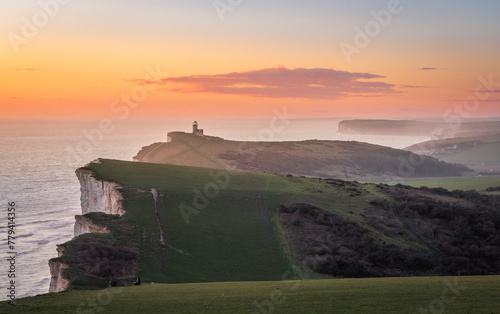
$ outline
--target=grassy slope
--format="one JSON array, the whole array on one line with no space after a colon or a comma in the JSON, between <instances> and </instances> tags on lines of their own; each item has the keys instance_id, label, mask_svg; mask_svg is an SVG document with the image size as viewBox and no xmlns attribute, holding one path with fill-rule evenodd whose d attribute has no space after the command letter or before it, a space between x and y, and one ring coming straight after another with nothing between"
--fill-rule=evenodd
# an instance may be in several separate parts
<instances>
[{"instance_id":1,"label":"grassy slope","mask_svg":"<svg viewBox=\"0 0 500 314\"><path fill-rule=\"evenodd\" d=\"M90 168L102 179L118 181L126 187L123 191L127 213L123 218L127 221L134 220L142 236L141 245L140 272L143 280L158 282L186 282L252 280L278 280L284 272L290 269L290 264L297 264L283 246L282 231L276 221L277 208L281 204L300 202L312 203L357 222L374 231L383 241L405 247L417 245L396 237L391 238L367 225L360 215L367 204L367 200L378 196L370 186L331 185L324 180L240 172L229 173L223 170L177 166L104 160L102 164L91 164ZM178 208L182 204L193 207L194 188L203 192L206 185L225 181L224 173L230 182L216 197L209 199L208 205L189 217L188 224ZM154 186L159 192L158 208L166 245L161 247L158 224L154 215L154 201L151 193L146 192Z\"/></svg>"},{"instance_id":2,"label":"grassy slope","mask_svg":"<svg viewBox=\"0 0 500 314\"><path fill-rule=\"evenodd\" d=\"M411 247L420 250L427 250L427 248L418 243L412 243L399 236L390 237L386 235L379 230L372 227L363 219L362 215L365 208L368 207L368 200L375 198L385 198L392 202L390 198L377 192L374 186L370 185L343 185L340 181L338 186L330 184L325 180L310 178L293 177L288 179L293 184L294 192L290 202L309 203L347 218L374 232L375 237L387 243L396 245L404 248Z\"/></svg>"},{"instance_id":3,"label":"grassy slope","mask_svg":"<svg viewBox=\"0 0 500 314\"><path fill-rule=\"evenodd\" d=\"M500 172L500 135L486 135L483 136L451 138L440 140L429 141L410 146L404 149L415 153L432 156L449 163L458 163L465 164L479 172Z\"/></svg>"},{"instance_id":4,"label":"grassy slope","mask_svg":"<svg viewBox=\"0 0 500 314\"><path fill-rule=\"evenodd\" d=\"M500 186L500 177L472 177L468 178L445 178L433 179L417 180L399 181L383 182L390 185L397 184L401 184L416 187L426 186L431 188L435 188L440 187L450 190L475 190L481 192L490 187L495 187Z\"/></svg>"},{"instance_id":5,"label":"grassy slope","mask_svg":"<svg viewBox=\"0 0 500 314\"><path fill-rule=\"evenodd\" d=\"M500 165L500 142L495 143L482 143L475 146L471 148L442 158L443 161L454 163L461 163L470 165L475 164Z\"/></svg>"},{"instance_id":6,"label":"grassy slope","mask_svg":"<svg viewBox=\"0 0 500 314\"><path fill-rule=\"evenodd\" d=\"M426 277L316 280L261 282L203 283L199 284L160 284L108 289L99 291L75 291L44 295L18 300L15 308L16 312L61 313L93 313L97 312L124 313L259 313L257 306L267 305L262 309L267 313L426 313L441 312L442 306L445 313L497 313L500 309L500 304L497 299L500 289L498 276L479 276L475 277ZM448 289L447 282L453 283L456 279L459 287L467 287L458 291L458 296ZM0 302L0 312L13 312L13 307L5 302ZM441 302L444 290L444 299L447 303ZM271 300L275 300L271 311Z\"/></svg>"},{"instance_id":7,"label":"grassy slope","mask_svg":"<svg viewBox=\"0 0 500 314\"><path fill-rule=\"evenodd\" d=\"M276 221L277 206L297 202L310 203L352 220L373 231L376 238L403 248L411 247L423 251L430 250L425 244L409 241L402 235L389 236L367 224L362 215L368 205L367 200L382 197L391 200L377 192L374 186L331 180L297 177L284 177L275 175L239 172L228 173L222 170L192 167L104 160L103 164L91 164L90 168L102 179L118 181L124 185L125 207L128 211L122 219L138 226L140 239L140 274L144 281L171 283L221 281L278 280L285 271L290 270L292 264L302 269L283 245L283 233ZM213 187L224 185L216 197L207 199L206 207L201 208L186 221L179 208L181 204L194 208L193 201L195 190L202 191L209 185ZM158 208L166 245L160 244L160 233L154 210L154 200L149 190L152 186L159 191Z\"/></svg>"},{"instance_id":8,"label":"grassy slope","mask_svg":"<svg viewBox=\"0 0 500 314\"><path fill-rule=\"evenodd\" d=\"M98 177L107 180L116 180L124 185L125 207L128 212L124 216L124 220L135 220L141 239L140 275L144 281L165 282L191 282L247 280L279 280L282 273L290 269L290 264L285 254L274 225L271 220L276 213L275 209L289 197L290 190L286 181L276 176L263 174L237 173L230 174L221 170L104 160L103 164L91 164L90 168L96 172ZM194 188L202 192L209 183L213 189L218 182L224 183L230 181L215 198L208 199L207 206L200 209L198 214L191 215L187 224L179 208L182 203L193 208ZM147 192L152 186L159 191L158 209L166 246L160 244L160 234L158 224L154 211L154 201L151 193ZM220 176L211 177L210 173Z\"/></svg>"},{"instance_id":9,"label":"grassy slope","mask_svg":"<svg viewBox=\"0 0 500 314\"><path fill-rule=\"evenodd\" d=\"M137 234L140 238L140 249L139 274L145 282L183 283L188 282L223 281L279 280L284 272L290 270L292 264L300 267L284 246L283 233L276 219L278 205L296 202L311 203L357 222L374 232L376 238L403 247L412 247L424 251L429 249L419 243L411 243L402 236L390 237L368 225L361 215L368 204L367 200L380 196L371 185L347 184L343 182L242 172L227 172L222 170L144 163L137 163L109 160L104 160L102 164L94 163L89 166L100 179L119 182L124 185L123 193L125 197L124 205L127 211L122 220L138 226ZM206 205L199 207L199 211L185 219L179 208L183 205L194 209L193 200L197 191L203 191L208 187L220 189L216 197L206 198ZM159 191L158 208L165 244L160 243L160 231L154 211L154 200L149 190L152 186ZM198 205L205 205L197 198Z\"/></svg>"},{"instance_id":10,"label":"grassy slope","mask_svg":"<svg viewBox=\"0 0 500 314\"><path fill-rule=\"evenodd\" d=\"M221 182L224 172L220 170L177 166L104 160L102 164L89 165L101 179L118 181L124 185L125 207L128 211L122 218L137 225L141 236L140 274L144 282L163 282L167 283L213 281L281 280L292 268L293 260L282 245L282 232L275 223L278 204L297 202L312 203L355 221L375 231L380 238L389 243L423 249L419 244L406 242L403 238L390 238L366 225L359 215L367 205L366 200L381 196L372 185L360 185L338 181L249 173L228 173L229 184L196 215L192 215L187 225L178 208L180 204L193 205L194 189L203 190L207 183ZM194 284L148 285L126 288L120 293L115 294L108 291L75 291L20 300L17 308L26 311L36 309L53 313L75 310L81 305L80 310L92 309L96 305L113 312L130 312L134 309L153 312L228 312L257 310L253 302L268 300L277 287L286 295L286 301L275 308L279 312L295 313L336 311L345 312L388 312L415 311L441 296L441 291L446 287L443 277L430 278L387 278L379 279L302 281L299 289L292 291L290 282L246 282ZM445 305L447 310L458 312L482 309L492 311L499 308L494 301L499 289L498 277L464 277L459 280L470 287L453 303ZM159 240L159 230L154 211L153 197L148 191L153 186L160 192L158 208L167 247L162 247ZM302 271L301 277L314 278ZM0 310L7 306L2 302Z\"/></svg>"},{"instance_id":11,"label":"grassy slope","mask_svg":"<svg viewBox=\"0 0 500 314\"><path fill-rule=\"evenodd\" d=\"M371 178L376 181L388 177L401 176L399 169L402 160L409 160L409 152L371 144L351 141L321 141L317 140L282 142L242 142L225 140L218 138L202 138L186 133L175 132L169 133L172 138L172 142L164 143L156 143L142 149L134 159L147 162L194 166L199 167L224 168L229 165L245 171L262 172L338 178ZM424 164L417 168L412 175L416 177L425 177L443 175L460 175L464 169L450 164L441 163L431 158L427 158Z\"/></svg>"}]
</instances>

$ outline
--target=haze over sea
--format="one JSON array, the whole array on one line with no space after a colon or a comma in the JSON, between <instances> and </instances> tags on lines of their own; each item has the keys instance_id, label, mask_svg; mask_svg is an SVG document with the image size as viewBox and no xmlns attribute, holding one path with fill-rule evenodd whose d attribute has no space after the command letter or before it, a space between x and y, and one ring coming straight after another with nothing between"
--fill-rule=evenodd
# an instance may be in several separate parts
<instances>
[{"instance_id":1,"label":"haze over sea","mask_svg":"<svg viewBox=\"0 0 500 314\"><path fill-rule=\"evenodd\" d=\"M190 132L193 120L113 120L111 126L114 130L99 138L94 131L99 129L99 120L0 120L0 193L2 205L2 221L0 225L0 232L3 240L1 261L2 279L2 291L7 291L7 202L16 202L16 298L48 293L50 278L48 260L57 256L56 245L69 241L73 237L74 215L81 214L80 201L80 185L73 171L97 158L131 160L142 147L153 143L166 141L167 132L174 131ZM281 132L269 132L271 120L206 120L198 121L200 128L204 129L206 134L233 140L259 140L270 140L281 141L315 139L334 140L351 140L367 142L397 148L401 148L429 139L425 137L407 137L346 135L337 133L337 124L342 119L290 119ZM1 293L0 300L7 300L7 293ZM93 134L92 141L85 136L86 132Z\"/></svg>"}]
</instances>

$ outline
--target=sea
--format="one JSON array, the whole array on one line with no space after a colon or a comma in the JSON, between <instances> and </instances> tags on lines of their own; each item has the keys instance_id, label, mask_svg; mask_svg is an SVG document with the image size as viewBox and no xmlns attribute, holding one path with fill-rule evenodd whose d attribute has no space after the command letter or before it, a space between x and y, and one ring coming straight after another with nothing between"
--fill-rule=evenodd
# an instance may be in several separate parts
<instances>
[{"instance_id":1,"label":"sea","mask_svg":"<svg viewBox=\"0 0 500 314\"><path fill-rule=\"evenodd\" d=\"M175 131L191 132L193 120L0 120L0 200L2 208L0 218L0 231L2 242L0 248L0 300L8 300L13 279L15 288L15 297L20 298L48 293L50 280L48 260L57 256L56 245L73 239L74 216L81 213L79 183L75 174L75 170L98 158L116 159L130 161L142 147L157 142L166 142L168 132ZM285 141L315 139L330 140L351 140L401 148L430 139L426 137L351 135L337 133L339 118L281 120L273 118L256 120L198 120L199 128L204 129L205 134L232 140L271 141ZM8 207L15 207L15 216L9 228ZM9 231L12 238L8 246Z\"/></svg>"}]
</instances>

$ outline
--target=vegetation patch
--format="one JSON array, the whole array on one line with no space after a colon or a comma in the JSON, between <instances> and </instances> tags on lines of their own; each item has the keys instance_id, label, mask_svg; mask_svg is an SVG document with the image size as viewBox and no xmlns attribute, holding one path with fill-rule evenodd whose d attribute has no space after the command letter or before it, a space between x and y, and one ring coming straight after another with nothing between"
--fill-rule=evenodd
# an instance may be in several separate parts
<instances>
[{"instance_id":1,"label":"vegetation patch","mask_svg":"<svg viewBox=\"0 0 500 314\"><path fill-rule=\"evenodd\" d=\"M327 275L337 277L371 277L394 276L408 276L420 274L424 272L434 271L438 265L432 257L412 248L404 249L392 244L385 244L375 237L371 231L350 220L310 204L296 203L287 206L280 206L280 220L286 231L288 241L296 258L307 265L314 271Z\"/></svg>"},{"instance_id":2,"label":"vegetation patch","mask_svg":"<svg viewBox=\"0 0 500 314\"><path fill-rule=\"evenodd\" d=\"M107 227L111 233L99 234L84 234L74 238L74 239L61 245L64 249L63 255L58 258L52 259L52 261L62 261L67 263L71 266L63 271L63 276L70 281L71 288L78 289L101 288L106 287L111 277L115 278L123 285L130 284L131 280L135 275L138 269L139 249L139 245L137 233L135 227L125 222L117 215L107 215L103 213L89 213L83 216L89 218L94 224Z\"/></svg>"},{"instance_id":3,"label":"vegetation patch","mask_svg":"<svg viewBox=\"0 0 500 314\"><path fill-rule=\"evenodd\" d=\"M448 274L458 274L456 273L475 275L500 272L500 213L498 209L500 205L500 197L496 195L484 195L474 191L467 191L457 190L451 191L441 188L413 188L401 186L395 186L388 189L387 193L395 199L397 212L401 215L408 229L433 248L441 255L443 273ZM445 201L438 199L441 197L446 197Z\"/></svg>"}]
</instances>

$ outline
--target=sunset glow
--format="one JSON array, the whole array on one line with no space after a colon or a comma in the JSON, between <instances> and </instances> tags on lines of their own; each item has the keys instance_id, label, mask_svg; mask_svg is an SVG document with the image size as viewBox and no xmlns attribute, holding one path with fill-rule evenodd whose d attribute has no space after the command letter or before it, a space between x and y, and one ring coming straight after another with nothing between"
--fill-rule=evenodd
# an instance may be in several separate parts
<instances>
[{"instance_id":1,"label":"sunset glow","mask_svg":"<svg viewBox=\"0 0 500 314\"><path fill-rule=\"evenodd\" d=\"M500 40L498 35L500 6L498 1L314 1L232 1L169 1L149 0L145 1L115 0L105 1L19 0L0 3L2 25L0 95L0 118L112 118L119 119L236 118L267 118L274 108L285 106L299 118L349 117L382 118L421 117L442 117L448 110L465 105L471 118L500 116L500 63L498 59ZM479 101L478 106L466 102L472 96Z\"/></svg>"}]
</instances>

